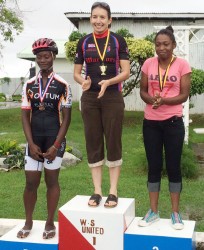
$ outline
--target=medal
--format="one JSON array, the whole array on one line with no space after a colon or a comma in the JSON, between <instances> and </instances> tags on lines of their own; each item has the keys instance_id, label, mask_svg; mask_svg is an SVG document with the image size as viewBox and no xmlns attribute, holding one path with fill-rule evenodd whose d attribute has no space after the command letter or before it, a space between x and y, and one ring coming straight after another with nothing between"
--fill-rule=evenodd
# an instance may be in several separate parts
<instances>
[{"instance_id":1,"label":"medal","mask_svg":"<svg viewBox=\"0 0 204 250\"><path fill-rule=\"evenodd\" d=\"M41 111L45 110L45 106L44 102L40 102L39 105L39 110Z\"/></svg>"},{"instance_id":2,"label":"medal","mask_svg":"<svg viewBox=\"0 0 204 250\"><path fill-rule=\"evenodd\" d=\"M43 84L42 81L42 75L41 77L39 73L38 75L37 79L38 77L39 87L39 97L40 95L39 109L40 111L44 111L45 109L45 103L43 101L45 97L48 90L49 86L51 83L54 77L54 73L53 71L50 77L49 77L44 91L42 85Z\"/></svg>"},{"instance_id":3,"label":"medal","mask_svg":"<svg viewBox=\"0 0 204 250\"><path fill-rule=\"evenodd\" d=\"M99 66L101 73L101 75L106 75L106 72L107 66L105 66L103 62L104 60L105 55L107 48L109 40L110 32L108 29L108 34L106 40L105 46L103 52L103 54L101 54L96 38L94 32L93 33L94 40L98 54L102 62L102 64L103 65Z\"/></svg>"}]
</instances>

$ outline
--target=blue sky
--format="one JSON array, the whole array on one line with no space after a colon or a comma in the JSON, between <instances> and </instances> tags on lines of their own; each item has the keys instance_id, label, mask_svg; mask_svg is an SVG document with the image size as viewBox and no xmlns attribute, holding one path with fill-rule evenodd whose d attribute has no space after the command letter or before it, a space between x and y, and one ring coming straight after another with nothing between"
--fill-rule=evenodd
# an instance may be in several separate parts
<instances>
[{"instance_id":1,"label":"blue sky","mask_svg":"<svg viewBox=\"0 0 204 250\"><path fill-rule=\"evenodd\" d=\"M37 0L33 1L25 0L17 0L20 8L23 14L24 30L19 36L17 36L14 43L4 43L5 47L2 52L3 56L1 60L0 77L25 77L30 67L31 63L29 61L17 58L17 54L39 37L50 37L57 40L62 39L66 40L74 28L73 26L65 16L64 13L71 11L82 11L89 12L94 1L86 0L76 0L72 1L64 0ZM105 1L110 5L112 12L186 12L204 13L204 7L203 0L186 0L184 5L182 1L171 1L171 2L163 0L127 0L123 1L113 0Z\"/></svg>"}]
</instances>

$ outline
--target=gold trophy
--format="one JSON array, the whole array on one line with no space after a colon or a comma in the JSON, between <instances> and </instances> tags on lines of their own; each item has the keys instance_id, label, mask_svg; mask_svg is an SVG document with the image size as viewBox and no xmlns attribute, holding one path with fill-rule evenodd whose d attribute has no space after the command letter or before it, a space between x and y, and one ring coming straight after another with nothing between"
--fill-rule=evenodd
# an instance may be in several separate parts
<instances>
[{"instance_id":1,"label":"gold trophy","mask_svg":"<svg viewBox=\"0 0 204 250\"><path fill-rule=\"evenodd\" d=\"M106 75L106 71L107 67L108 66L103 65L99 66L101 71L101 75Z\"/></svg>"}]
</instances>

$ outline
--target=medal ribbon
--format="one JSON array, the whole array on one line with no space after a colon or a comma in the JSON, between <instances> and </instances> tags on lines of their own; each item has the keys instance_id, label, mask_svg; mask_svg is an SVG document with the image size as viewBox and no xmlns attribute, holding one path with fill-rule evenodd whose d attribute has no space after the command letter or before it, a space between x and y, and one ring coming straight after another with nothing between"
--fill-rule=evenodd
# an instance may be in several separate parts
<instances>
[{"instance_id":1,"label":"medal ribbon","mask_svg":"<svg viewBox=\"0 0 204 250\"><path fill-rule=\"evenodd\" d=\"M162 79L161 68L159 66L159 62L158 65L159 81L159 85L161 90L162 91L166 83L166 80L168 75L169 69L174 59L174 56L172 56L172 58L164 74L163 78Z\"/></svg>"},{"instance_id":2,"label":"medal ribbon","mask_svg":"<svg viewBox=\"0 0 204 250\"><path fill-rule=\"evenodd\" d=\"M43 89L42 91L42 83L41 78L43 77L38 76L39 82L39 92L40 100L42 103L44 99L47 92L48 88L54 77L54 73L53 71L51 75L49 79L48 77L49 80L46 85L46 87L43 94L42 93Z\"/></svg>"},{"instance_id":3,"label":"medal ribbon","mask_svg":"<svg viewBox=\"0 0 204 250\"><path fill-rule=\"evenodd\" d=\"M94 43L95 43L98 54L102 62L103 62L107 48L110 34L110 32L108 29L108 34L106 40L105 47L104 48L103 55L101 54L96 38L94 33L93 31Z\"/></svg>"}]
</instances>

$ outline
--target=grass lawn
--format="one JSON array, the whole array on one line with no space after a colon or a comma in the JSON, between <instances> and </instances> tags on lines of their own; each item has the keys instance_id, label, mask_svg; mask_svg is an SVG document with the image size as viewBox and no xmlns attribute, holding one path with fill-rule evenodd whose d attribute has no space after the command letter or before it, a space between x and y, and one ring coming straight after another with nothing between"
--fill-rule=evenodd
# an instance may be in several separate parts
<instances>
[{"instance_id":1,"label":"grass lawn","mask_svg":"<svg viewBox=\"0 0 204 250\"><path fill-rule=\"evenodd\" d=\"M143 112L126 112L125 115L123 135L123 159L124 163L122 167L118 190L119 197L135 198L136 204L136 216L143 216L149 208L149 200L146 185L147 178L144 170L146 163L142 138L142 126ZM83 155L83 159L81 163L76 166L65 169L60 172L61 195L58 207L60 207L76 195L91 195L93 191L92 181L90 172L87 163L82 119L78 107L78 103L73 103L72 120L67 136L68 145L73 146L81 151ZM0 186L0 218L24 218L24 209L22 197L25 183L24 171L20 170L13 170L10 172L0 172L1 185ZM180 209L184 219L196 220L196 231L204 231L204 171L200 171L199 176L195 179L183 178L183 191L181 195L181 200ZM20 108L14 109L0 110L0 141L4 139L9 139L16 140L20 143L25 143L25 140L21 124L21 115ZM159 204L159 210L162 218L169 218L171 210L167 178L163 176ZM42 177L38 195L38 199L34 215L34 219L39 220L46 220L46 201L45 184ZM198 127L203 127L204 123L204 115L195 115L190 118L194 121L189 126L190 135L189 146L194 142L204 142L204 135L197 135L193 132L193 128ZM103 185L103 195L107 197L109 188L109 181L108 170L104 166Z\"/></svg>"}]
</instances>

